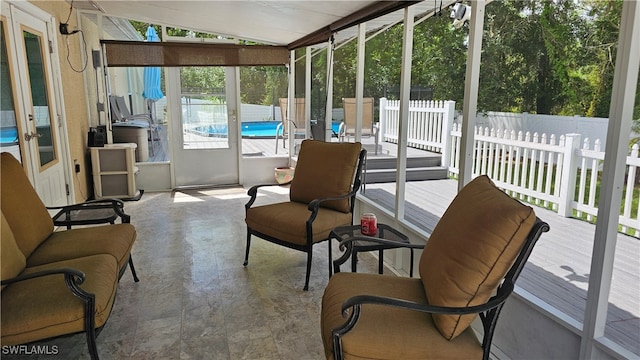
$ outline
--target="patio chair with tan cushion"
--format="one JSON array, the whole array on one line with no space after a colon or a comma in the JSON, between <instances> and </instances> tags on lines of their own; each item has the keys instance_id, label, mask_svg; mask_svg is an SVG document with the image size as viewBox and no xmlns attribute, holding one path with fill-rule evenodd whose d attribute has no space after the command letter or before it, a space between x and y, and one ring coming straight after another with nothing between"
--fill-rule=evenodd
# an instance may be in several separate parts
<instances>
[{"instance_id":1,"label":"patio chair with tan cushion","mask_svg":"<svg viewBox=\"0 0 640 360\"><path fill-rule=\"evenodd\" d=\"M282 120L280 124L277 125L276 130L276 148L275 152L277 155L279 138L282 137L283 148L286 148L286 143L285 139L291 134L294 136L301 136L306 137L305 98L294 98L294 111L293 116L289 116L288 111L288 98L279 98L279 102Z\"/></svg>"},{"instance_id":2,"label":"patio chair with tan cushion","mask_svg":"<svg viewBox=\"0 0 640 360\"><path fill-rule=\"evenodd\" d=\"M515 282L540 235L549 230L548 225L537 218L532 208L512 198L496 187L488 177L480 176L465 186L454 199L436 226L422 253L419 265L420 279L373 274L351 273L337 273L330 280L323 294L321 316L321 330L326 357L335 359L488 359L494 330L504 302L513 290ZM476 336L470 325L479 313L484 330L482 342ZM371 238L371 241L386 243L382 239ZM422 245L409 245L421 249Z\"/></svg>"},{"instance_id":3,"label":"patio chair with tan cushion","mask_svg":"<svg viewBox=\"0 0 640 360\"><path fill-rule=\"evenodd\" d=\"M361 143L330 143L313 140L304 140L301 144L300 151L293 179L290 184L290 200L285 202L252 207L258 194L258 188L266 185L256 185L247 192L252 197L245 206L246 211L247 237L246 253L244 265L247 265L252 235L280 245L307 253L307 266L304 290L308 290L314 244L327 240L333 228L343 225L351 225L353 221L353 212L355 196L361 184L360 176L366 151L361 148Z\"/></svg>"},{"instance_id":4,"label":"patio chair with tan cushion","mask_svg":"<svg viewBox=\"0 0 640 360\"><path fill-rule=\"evenodd\" d=\"M362 106L362 122L361 137L374 137L374 152L377 156L378 148L378 129L374 122L374 118L373 114L374 110L374 98L364 98ZM344 116L344 121L339 132L341 142L346 137L355 136L356 132L356 111L357 104L355 98L343 98Z\"/></svg>"}]
</instances>

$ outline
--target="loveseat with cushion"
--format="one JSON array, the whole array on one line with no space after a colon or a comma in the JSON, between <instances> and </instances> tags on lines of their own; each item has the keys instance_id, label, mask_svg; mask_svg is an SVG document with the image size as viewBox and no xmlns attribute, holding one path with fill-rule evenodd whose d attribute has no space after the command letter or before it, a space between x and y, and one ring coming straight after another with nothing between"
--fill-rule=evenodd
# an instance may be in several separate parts
<instances>
[{"instance_id":1,"label":"loveseat with cushion","mask_svg":"<svg viewBox=\"0 0 640 360\"><path fill-rule=\"evenodd\" d=\"M56 231L53 221L47 209L30 183L20 163L10 154L2 153L0 158L1 252L1 346L24 344L61 335L85 332L91 357L97 360L96 336L107 320L114 304L118 281L129 264L136 282L137 280L131 259L131 250L136 238L136 229L128 222L129 216L123 213L121 202L112 199L116 211L122 215L123 223Z\"/></svg>"}]
</instances>

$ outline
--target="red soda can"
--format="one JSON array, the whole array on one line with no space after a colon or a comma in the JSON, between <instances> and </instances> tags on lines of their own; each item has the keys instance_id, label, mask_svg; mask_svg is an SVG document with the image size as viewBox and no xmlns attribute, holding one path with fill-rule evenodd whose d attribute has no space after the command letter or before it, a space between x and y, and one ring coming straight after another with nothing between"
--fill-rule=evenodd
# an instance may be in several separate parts
<instances>
[{"instance_id":1,"label":"red soda can","mask_svg":"<svg viewBox=\"0 0 640 360\"><path fill-rule=\"evenodd\" d=\"M364 213L361 218L361 232L363 235L374 236L377 234L377 219L374 213Z\"/></svg>"}]
</instances>

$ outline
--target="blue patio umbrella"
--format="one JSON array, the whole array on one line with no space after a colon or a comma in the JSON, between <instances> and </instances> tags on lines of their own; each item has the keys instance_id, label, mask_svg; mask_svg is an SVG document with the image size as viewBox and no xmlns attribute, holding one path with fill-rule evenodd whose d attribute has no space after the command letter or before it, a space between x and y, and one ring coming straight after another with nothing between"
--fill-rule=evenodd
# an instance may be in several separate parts
<instances>
[{"instance_id":1,"label":"blue patio umbrella","mask_svg":"<svg viewBox=\"0 0 640 360\"><path fill-rule=\"evenodd\" d=\"M164 96L162 92L160 87L161 83L161 69L158 67L145 67L144 72L144 84L143 97L149 101L156 101L160 99ZM146 41L152 42L156 42L160 41L160 40L153 26L149 26L146 33Z\"/></svg>"}]
</instances>

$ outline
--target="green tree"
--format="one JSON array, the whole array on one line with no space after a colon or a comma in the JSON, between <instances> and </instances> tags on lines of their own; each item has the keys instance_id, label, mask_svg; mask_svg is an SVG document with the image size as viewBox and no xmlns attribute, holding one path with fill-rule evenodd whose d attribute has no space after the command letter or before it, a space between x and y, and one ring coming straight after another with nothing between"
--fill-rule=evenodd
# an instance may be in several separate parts
<instances>
[{"instance_id":1,"label":"green tree","mask_svg":"<svg viewBox=\"0 0 640 360\"><path fill-rule=\"evenodd\" d=\"M507 111L608 117L609 110L622 0L503 0L491 2L487 7L483 39L478 106L479 110ZM458 108L462 107L466 66L468 27L454 29L448 16L436 15L414 27L413 65L411 83L412 88L429 89L426 96L424 92L419 96L439 100L455 100ZM364 95L368 97L398 99L400 85L403 25L399 24L366 41ZM242 101L266 105L277 104L277 98L286 96L288 85L286 67L243 67L241 71ZM333 56L333 107L341 107L341 98L355 96L356 58L356 40L339 45ZM313 119L324 119L326 99L326 50L321 50L312 59L311 110ZM213 81L215 68L204 68L186 76L186 87L194 89L216 88L221 85ZM303 59L296 64L296 98L304 95L304 49L298 49L295 56ZM171 35L186 36L187 30L167 29ZM142 36L149 24L133 22ZM634 118L640 118L640 100L636 100ZM197 36L216 37L211 34L198 34ZM197 80L198 75L206 80Z\"/></svg>"},{"instance_id":2,"label":"green tree","mask_svg":"<svg viewBox=\"0 0 640 360\"><path fill-rule=\"evenodd\" d=\"M616 54L617 52L617 43L622 6L622 1L594 1L587 2L591 8L588 14L593 20L589 25L589 35L585 42L585 47L589 54L594 60L588 68L588 76L591 88L593 89L589 97L589 106L587 112L587 116L602 117L608 117L611 97Z\"/></svg>"},{"instance_id":3,"label":"green tree","mask_svg":"<svg viewBox=\"0 0 640 360\"><path fill-rule=\"evenodd\" d=\"M270 105L277 105L279 97L286 97L288 83L286 66L262 66L260 67L241 67L240 72L241 97L243 103Z\"/></svg>"}]
</instances>

